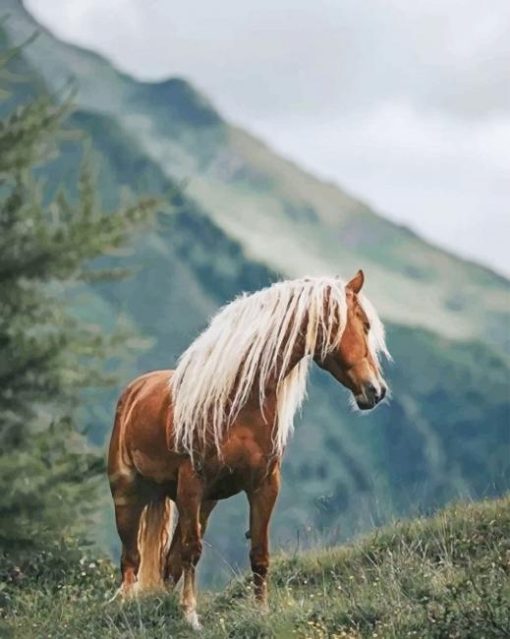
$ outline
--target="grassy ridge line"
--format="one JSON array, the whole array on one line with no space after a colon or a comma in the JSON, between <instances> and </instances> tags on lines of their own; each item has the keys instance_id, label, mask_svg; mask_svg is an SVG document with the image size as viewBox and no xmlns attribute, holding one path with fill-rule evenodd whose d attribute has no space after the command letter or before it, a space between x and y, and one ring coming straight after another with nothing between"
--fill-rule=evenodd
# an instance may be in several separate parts
<instances>
[{"instance_id":1,"label":"grassy ridge line","mask_svg":"<svg viewBox=\"0 0 510 639\"><path fill-rule=\"evenodd\" d=\"M415 637L422 639L501 638L510 636L510 496L497 500L451 506L433 517L405 521L378 531L351 545L289 556L282 555L273 562L271 585L271 611L264 616L255 608L247 579L236 580L221 594L201 593L200 608L204 629L200 636L211 639L265 637L279 639L290 637L330 638ZM0 636L31 638L130 638L195 637L182 621L176 596L158 597L122 605L105 603L116 587L116 570L109 561L86 558L76 549L68 548L64 551L58 549L42 558L40 564L19 569L10 567L4 576L4 585L0 593L3 610Z\"/></svg>"}]
</instances>

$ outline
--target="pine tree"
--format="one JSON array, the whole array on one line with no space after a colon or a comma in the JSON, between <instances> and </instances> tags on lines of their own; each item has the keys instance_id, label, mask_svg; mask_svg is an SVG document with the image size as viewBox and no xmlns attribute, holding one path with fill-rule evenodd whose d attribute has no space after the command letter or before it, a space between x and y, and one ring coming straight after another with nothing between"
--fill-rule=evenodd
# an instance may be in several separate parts
<instances>
[{"instance_id":1,"label":"pine tree","mask_svg":"<svg viewBox=\"0 0 510 639\"><path fill-rule=\"evenodd\" d=\"M48 188L42 177L50 159L58 153L60 139L70 107L68 100L58 102L48 94L27 99L0 120L0 551L11 555L43 548L50 541L74 529L84 513L94 505L94 478L103 466L102 456L93 451L79 433L74 415L83 389L108 382L110 377L105 367L122 336L115 334L106 335L81 321L66 301L69 291L90 279L111 277L114 273L97 268L97 259L129 241L135 230L149 221L158 203L150 197L114 212L102 212L96 198L94 180L86 162L78 183L56 191ZM11 51L1 53L0 64L6 70L15 52Z\"/></svg>"}]
</instances>

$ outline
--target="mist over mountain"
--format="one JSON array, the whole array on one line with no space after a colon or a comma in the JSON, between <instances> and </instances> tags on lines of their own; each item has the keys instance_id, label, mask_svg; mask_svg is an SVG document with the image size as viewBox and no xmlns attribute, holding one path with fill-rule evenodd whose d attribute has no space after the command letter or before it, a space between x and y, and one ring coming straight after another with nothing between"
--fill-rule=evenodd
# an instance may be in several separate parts
<instances>
[{"instance_id":1,"label":"mist over mountain","mask_svg":"<svg viewBox=\"0 0 510 639\"><path fill-rule=\"evenodd\" d=\"M209 101L183 78L173 78L157 83L140 82L118 71L101 56L59 41L38 25L16 0L3 3L10 16L2 27L9 42L17 45L39 29L39 37L24 49L16 71L25 77L10 100L22 100L26 91L60 93L71 80L76 86L76 108L69 124L91 139L103 203L112 208L124 192L172 194L173 210L123 258L134 274L125 281L88 287L80 296L80 309L93 323L110 325L120 313L127 315L152 344L139 357L129 374L174 366L177 357L205 325L218 306L244 290L255 290L279 278L326 273L349 277L361 266L367 275L367 293L386 321L389 346L396 363L386 366L394 398L364 419L348 410L345 392L322 372L314 371L307 404L285 457L283 489L273 527L273 540L282 545L294 543L299 530L306 544L318 538L334 541L396 515L435 508L455 497L501 494L510 487L509 422L510 336L509 282L489 270L451 255L372 211L366 204L333 185L322 182L277 154L250 134L228 123ZM209 552L209 564L224 571L221 555L241 560L245 553L243 533L247 513L240 496L221 505L207 536L216 550ZM113 416L113 397L92 397L85 417L94 440L100 444L108 437ZM83 152L79 142L66 142L44 179L53 186L77 173ZM234 542L226 530L240 530ZM111 544L111 530L102 536Z\"/></svg>"}]
</instances>

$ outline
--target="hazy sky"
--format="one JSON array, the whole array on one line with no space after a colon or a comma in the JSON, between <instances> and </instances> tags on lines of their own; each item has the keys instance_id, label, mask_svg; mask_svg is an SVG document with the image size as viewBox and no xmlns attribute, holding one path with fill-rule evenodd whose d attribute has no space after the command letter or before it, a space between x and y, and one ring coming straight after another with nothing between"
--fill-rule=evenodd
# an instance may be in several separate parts
<instances>
[{"instance_id":1,"label":"hazy sky","mask_svg":"<svg viewBox=\"0 0 510 639\"><path fill-rule=\"evenodd\" d=\"M407 224L439 244L486 263L509 275L510 271L510 0L256 0L182 0L26 0L25 4L41 22L63 38L103 53L122 69L144 79L160 79L174 75L185 76L205 92L225 116L251 130L287 156L361 197L387 216Z\"/></svg>"}]
</instances>

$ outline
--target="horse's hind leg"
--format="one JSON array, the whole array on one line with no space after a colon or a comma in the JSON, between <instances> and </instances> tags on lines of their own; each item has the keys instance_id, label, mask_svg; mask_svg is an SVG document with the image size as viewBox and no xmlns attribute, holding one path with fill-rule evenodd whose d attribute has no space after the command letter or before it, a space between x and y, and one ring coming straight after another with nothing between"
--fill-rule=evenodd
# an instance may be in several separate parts
<instances>
[{"instance_id":1,"label":"horse's hind leg","mask_svg":"<svg viewBox=\"0 0 510 639\"><path fill-rule=\"evenodd\" d=\"M182 574L183 569L182 560L182 549L180 523L178 522L174 532L166 560L165 575L165 581L168 581L171 586L176 586ZM202 539L205 533L209 517L217 502L213 499L202 502L200 513L200 532Z\"/></svg>"},{"instance_id":2,"label":"horse's hind leg","mask_svg":"<svg viewBox=\"0 0 510 639\"><path fill-rule=\"evenodd\" d=\"M142 489L140 480L136 476L128 478L124 477L112 484L112 492L115 508L115 514L117 530L122 543L121 562L120 561L122 579L121 592L124 597L134 594L134 589L137 579L137 575L140 564L140 554L138 546L138 535L141 517L144 509L148 502L147 496Z\"/></svg>"}]
</instances>

